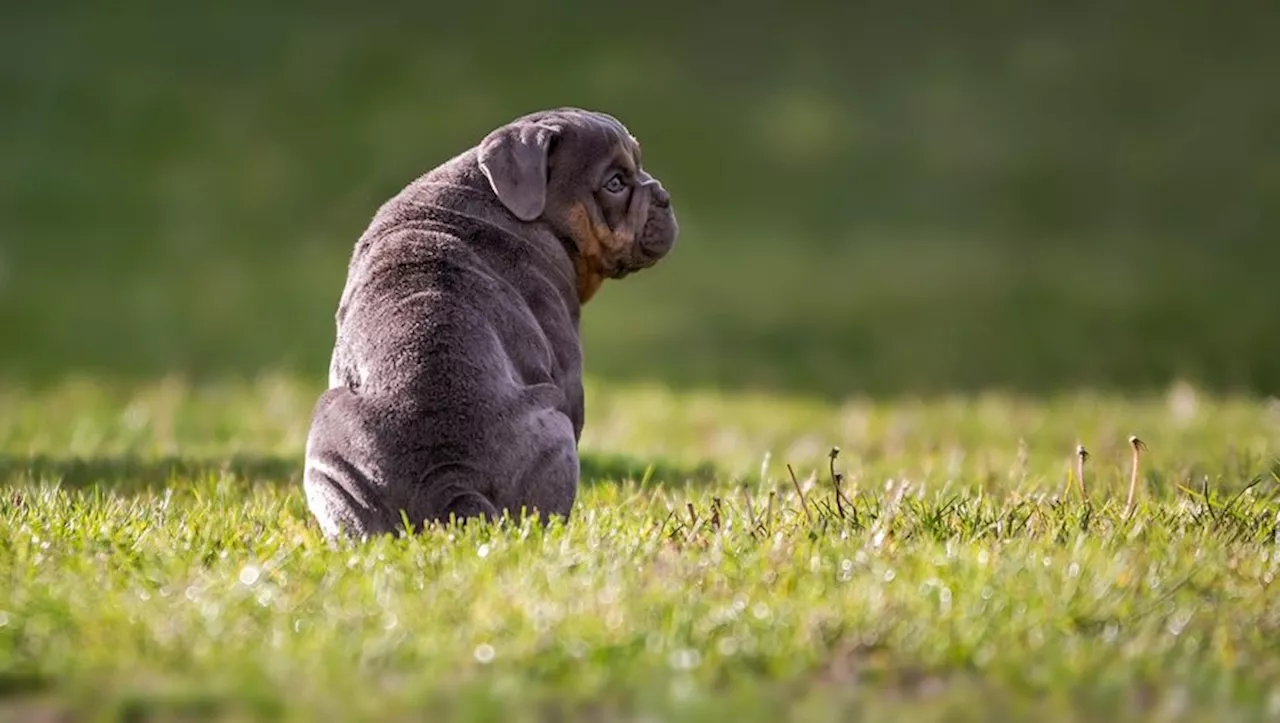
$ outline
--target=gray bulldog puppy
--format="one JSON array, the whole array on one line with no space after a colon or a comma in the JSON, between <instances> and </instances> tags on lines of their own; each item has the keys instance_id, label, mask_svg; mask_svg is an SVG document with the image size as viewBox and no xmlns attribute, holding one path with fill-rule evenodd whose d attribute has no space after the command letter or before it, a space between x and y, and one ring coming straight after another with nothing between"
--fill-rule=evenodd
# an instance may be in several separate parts
<instances>
[{"instance_id":1,"label":"gray bulldog puppy","mask_svg":"<svg viewBox=\"0 0 1280 723\"><path fill-rule=\"evenodd\" d=\"M604 283L654 265L671 250L679 232L668 191L641 166L640 145L621 122L609 115L570 107L528 114L492 131L475 146L416 179L381 207L355 245L337 312L329 386L316 403L306 445L303 483L308 507L327 537L412 533L429 522L528 515L568 517L576 499L580 471L577 447L585 419L579 311Z\"/></svg>"}]
</instances>

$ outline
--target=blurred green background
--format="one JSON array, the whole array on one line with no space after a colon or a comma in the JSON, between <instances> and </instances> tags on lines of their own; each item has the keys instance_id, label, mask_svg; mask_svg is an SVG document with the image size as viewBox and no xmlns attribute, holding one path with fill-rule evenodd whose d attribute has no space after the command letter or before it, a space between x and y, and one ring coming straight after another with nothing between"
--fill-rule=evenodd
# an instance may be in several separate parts
<instances>
[{"instance_id":1,"label":"blurred green background","mask_svg":"<svg viewBox=\"0 0 1280 723\"><path fill-rule=\"evenodd\" d=\"M1280 392L1280 117L1280 4L1263 2L891 3L596 3L563 2L331 4L25 3L0 9L0 377L34 384L80 374L135 379L171 373L220 378L284 370L322 383L348 253L378 204L415 176L479 140L490 128L535 108L571 103L608 111L625 121L644 144L647 165L673 192L684 233L663 265L606 288L587 308L583 327L589 373L602 378L825 395L924 393L999 388L1041 393L1084 386L1125 390L1161 389L1180 378L1218 389Z\"/></svg>"}]
</instances>

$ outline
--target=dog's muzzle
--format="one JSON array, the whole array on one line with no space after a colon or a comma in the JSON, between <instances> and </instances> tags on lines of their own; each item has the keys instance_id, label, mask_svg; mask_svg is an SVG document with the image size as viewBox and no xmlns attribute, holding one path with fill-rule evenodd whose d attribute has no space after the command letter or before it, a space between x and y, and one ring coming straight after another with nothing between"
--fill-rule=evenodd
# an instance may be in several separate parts
<instances>
[{"instance_id":1,"label":"dog's muzzle","mask_svg":"<svg viewBox=\"0 0 1280 723\"><path fill-rule=\"evenodd\" d=\"M650 194L650 201L648 214L637 245L644 264L651 265L669 253L675 242L678 234L678 225L671 207L671 196L657 179L650 179L644 186Z\"/></svg>"}]
</instances>

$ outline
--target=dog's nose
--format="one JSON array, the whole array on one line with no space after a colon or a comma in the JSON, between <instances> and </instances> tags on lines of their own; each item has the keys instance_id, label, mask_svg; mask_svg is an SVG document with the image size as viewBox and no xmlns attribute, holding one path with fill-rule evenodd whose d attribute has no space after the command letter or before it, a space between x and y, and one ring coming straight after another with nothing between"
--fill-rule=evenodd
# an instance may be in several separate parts
<instances>
[{"instance_id":1,"label":"dog's nose","mask_svg":"<svg viewBox=\"0 0 1280 723\"><path fill-rule=\"evenodd\" d=\"M651 182L652 201L658 206L664 208L669 207L671 200L670 195L659 181L655 180Z\"/></svg>"}]
</instances>

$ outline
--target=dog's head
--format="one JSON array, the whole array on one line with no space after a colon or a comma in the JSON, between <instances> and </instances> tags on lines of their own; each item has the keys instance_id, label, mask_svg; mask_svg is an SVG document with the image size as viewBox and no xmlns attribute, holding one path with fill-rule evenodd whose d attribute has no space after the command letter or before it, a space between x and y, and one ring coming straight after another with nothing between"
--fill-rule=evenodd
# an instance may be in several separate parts
<instances>
[{"instance_id":1,"label":"dog's head","mask_svg":"<svg viewBox=\"0 0 1280 723\"><path fill-rule=\"evenodd\" d=\"M596 291L605 278L620 278L655 264L672 249L679 231L669 195L661 183L642 167L640 145L623 124L610 115L573 108L562 108L525 115L489 133L478 146L478 164L500 202L521 221L546 223L560 238L570 241L576 253L579 299L585 303Z\"/></svg>"}]
</instances>

